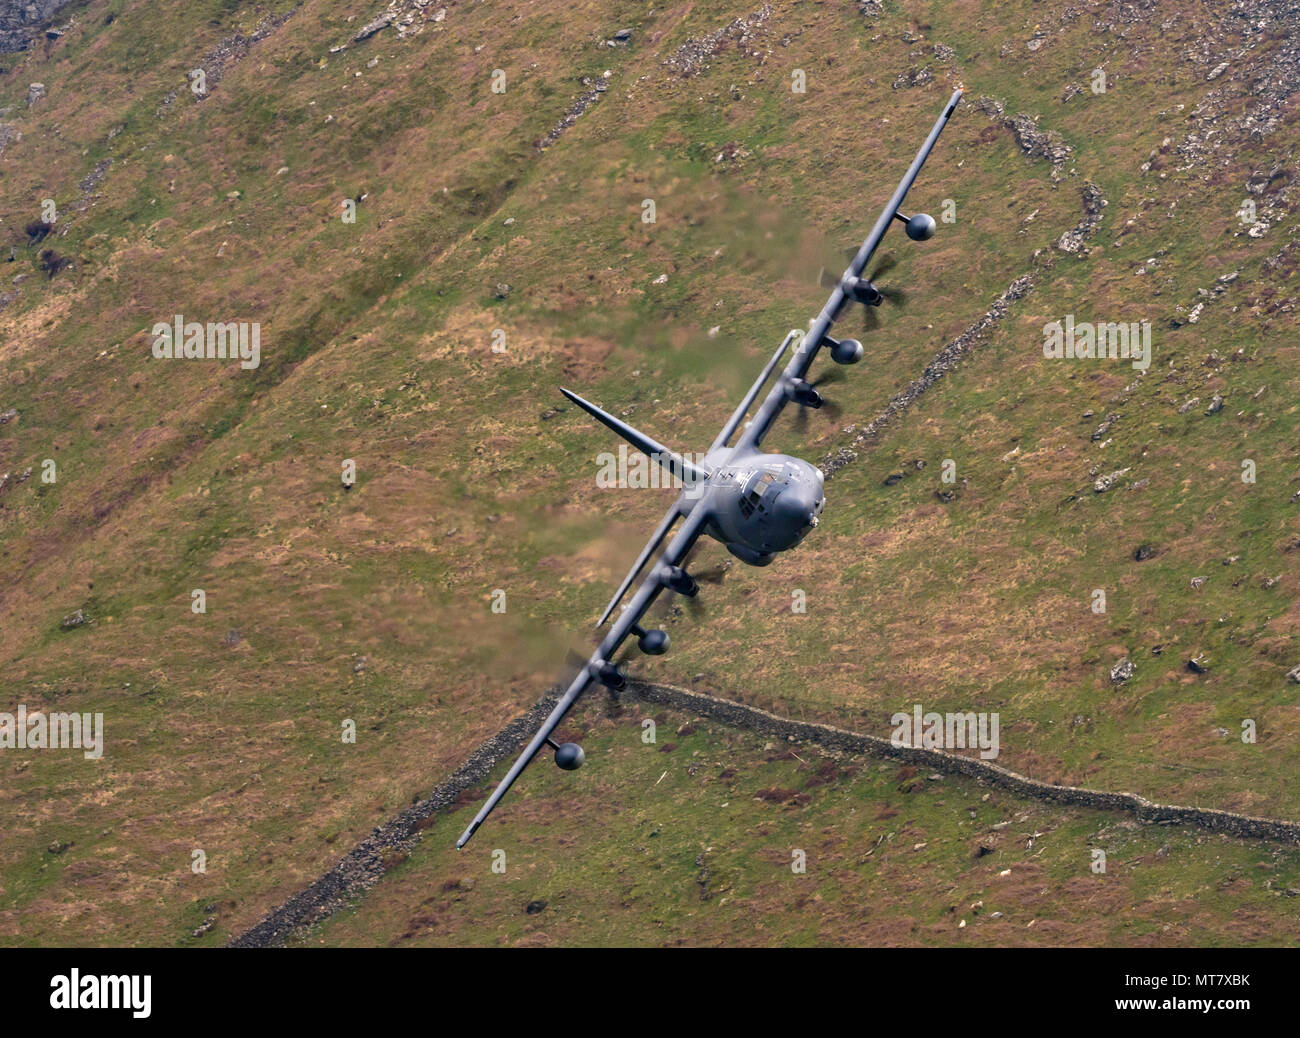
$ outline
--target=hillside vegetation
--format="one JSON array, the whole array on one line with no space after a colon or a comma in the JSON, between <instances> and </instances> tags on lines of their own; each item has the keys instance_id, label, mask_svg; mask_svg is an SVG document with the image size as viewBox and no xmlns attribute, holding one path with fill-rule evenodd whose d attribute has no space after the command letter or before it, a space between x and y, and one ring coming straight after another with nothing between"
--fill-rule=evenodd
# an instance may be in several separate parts
<instances>
[{"instance_id":1,"label":"hillside vegetation","mask_svg":"<svg viewBox=\"0 0 1300 1038\"><path fill-rule=\"evenodd\" d=\"M671 492L597 487L598 455L617 444L557 393L569 386L680 450L702 450L782 336L823 304L818 268L861 240L955 85L967 93L908 201L911 209L955 215L929 243L887 238L907 306L882 309L863 361L825 389L838 410L785 417L765 445L834 468L821 527L794 553L756 571L705 544L700 609L670 609L671 654L632 660L638 674L883 736L898 710L999 712L1002 765L1033 777L1260 815L1299 819L1300 465L1294 102L1300 17L1285 3L819 2L638 5L586 2L88 2L59 11L60 33L0 59L0 221L11 244L0 282L0 710L103 712L105 750L0 753L0 939L8 943L221 943L253 923L454 769L477 744L535 701L589 631ZM522 905L543 898L550 942L948 941L997 877L968 842L976 828L1016 819L1043 878L1015 895L1016 932L1047 943L1291 941L1296 849L1115 827L1117 819L1011 801L956 782L904 783L877 762L789 761L744 734L713 729L663 756L594 694L571 724L594 732L578 777L536 767L460 859L450 849L467 811L444 818L363 904L305 939L450 943L538 940ZM260 324L260 363L156 359L153 327L184 320ZM1150 323L1152 363L1045 358L1044 325L1075 321ZM1020 288L941 378L868 437L862 429L1015 284ZM790 848L816 835L816 867L791 885ZM1090 872L1096 840L1142 865ZM646 865L653 823L671 848ZM1053 927L1029 929L1051 890ZM493 849L527 868L491 873Z\"/></svg>"}]
</instances>

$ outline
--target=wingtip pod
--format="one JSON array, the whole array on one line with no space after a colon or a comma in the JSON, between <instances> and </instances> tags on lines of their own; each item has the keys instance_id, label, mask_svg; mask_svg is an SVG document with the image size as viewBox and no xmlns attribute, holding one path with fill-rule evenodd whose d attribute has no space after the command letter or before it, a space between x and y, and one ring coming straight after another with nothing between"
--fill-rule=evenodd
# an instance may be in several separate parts
<instances>
[{"instance_id":1,"label":"wingtip pod","mask_svg":"<svg viewBox=\"0 0 1300 1038\"><path fill-rule=\"evenodd\" d=\"M477 831L483 820L483 815L481 814L473 820L457 841L456 848L459 851L465 846Z\"/></svg>"}]
</instances>

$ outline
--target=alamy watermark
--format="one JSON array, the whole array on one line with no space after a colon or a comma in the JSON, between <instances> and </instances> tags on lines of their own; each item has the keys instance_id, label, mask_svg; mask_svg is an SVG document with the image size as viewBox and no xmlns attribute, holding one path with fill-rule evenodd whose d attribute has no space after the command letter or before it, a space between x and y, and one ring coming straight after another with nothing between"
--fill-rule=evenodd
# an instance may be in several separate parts
<instances>
[{"instance_id":1,"label":"alamy watermark","mask_svg":"<svg viewBox=\"0 0 1300 1038\"><path fill-rule=\"evenodd\" d=\"M29 714L25 704L19 704L16 713L0 712L0 749L82 749L85 759L98 759L102 756L104 719L102 713L75 713L35 711Z\"/></svg>"},{"instance_id":2,"label":"alamy watermark","mask_svg":"<svg viewBox=\"0 0 1300 1038\"><path fill-rule=\"evenodd\" d=\"M900 712L891 716L890 722L894 729L890 741L895 747L921 747L927 749L955 749L978 748L982 759L989 760L996 759L1000 751L999 733L1000 717L998 713L968 712L951 713L923 712L922 704L915 704L912 713Z\"/></svg>"},{"instance_id":3,"label":"alamy watermark","mask_svg":"<svg viewBox=\"0 0 1300 1038\"><path fill-rule=\"evenodd\" d=\"M658 489L662 488L685 489L688 494L703 492L702 480L698 483L689 479L685 480L665 467L674 465L674 456L657 454L647 455L621 444L617 453L607 451L599 453L596 458L598 468L595 482L599 488ZM705 455L684 452L678 456L689 465L703 468Z\"/></svg>"},{"instance_id":4,"label":"alamy watermark","mask_svg":"<svg viewBox=\"0 0 1300 1038\"><path fill-rule=\"evenodd\" d=\"M75 967L66 974L57 974L50 979L51 992L49 1002L52 1009L98 1009L131 1010L133 1018L146 1020L151 1014L151 975L117 975L83 974Z\"/></svg>"},{"instance_id":5,"label":"alamy watermark","mask_svg":"<svg viewBox=\"0 0 1300 1038\"><path fill-rule=\"evenodd\" d=\"M256 369L260 364L260 324L256 322L186 322L181 314L176 314L171 323L161 322L155 324L150 332L154 337L152 353L156 359L200 359L239 360L242 369Z\"/></svg>"},{"instance_id":6,"label":"alamy watermark","mask_svg":"<svg viewBox=\"0 0 1300 1038\"><path fill-rule=\"evenodd\" d=\"M1129 359L1135 369L1146 370L1151 362L1151 326L1149 321L1137 322L1109 322L1105 323L1077 322L1073 314L1067 314L1063 321L1052 321L1043 326L1043 356L1050 359Z\"/></svg>"}]
</instances>

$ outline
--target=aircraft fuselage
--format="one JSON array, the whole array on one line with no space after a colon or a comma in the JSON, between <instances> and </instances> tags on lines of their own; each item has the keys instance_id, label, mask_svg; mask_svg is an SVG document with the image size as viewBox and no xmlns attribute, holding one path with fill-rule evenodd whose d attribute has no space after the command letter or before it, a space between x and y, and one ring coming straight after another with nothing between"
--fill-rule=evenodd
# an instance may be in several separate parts
<instances>
[{"instance_id":1,"label":"aircraft fuselage","mask_svg":"<svg viewBox=\"0 0 1300 1038\"><path fill-rule=\"evenodd\" d=\"M801 458L750 451L719 451L707 460L712 470L707 481L685 491L692 508L705 504L712 516L706 533L723 543L732 554L753 565L767 565L776 553L795 547L817 525L825 503L823 473Z\"/></svg>"}]
</instances>

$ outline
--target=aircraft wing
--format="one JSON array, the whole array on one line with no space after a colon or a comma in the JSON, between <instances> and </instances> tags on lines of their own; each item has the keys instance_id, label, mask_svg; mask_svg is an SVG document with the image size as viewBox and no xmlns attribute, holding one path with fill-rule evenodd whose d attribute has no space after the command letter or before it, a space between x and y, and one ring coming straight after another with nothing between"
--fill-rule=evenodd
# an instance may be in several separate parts
<instances>
[{"instance_id":1,"label":"aircraft wing","mask_svg":"<svg viewBox=\"0 0 1300 1038\"><path fill-rule=\"evenodd\" d=\"M673 569L677 568L703 532L711 515L703 502L699 502L687 516L670 541L660 559L647 573L627 607L618 615L602 642L573 680L551 713L457 842L458 849L465 845L543 746L549 742L554 731L593 681L600 680L625 640L638 626L641 619L660 593L667 588ZM660 528L670 525L678 506L676 502Z\"/></svg>"},{"instance_id":2,"label":"aircraft wing","mask_svg":"<svg viewBox=\"0 0 1300 1038\"><path fill-rule=\"evenodd\" d=\"M801 344L736 444L737 448L758 447L789 399L791 386L807 374L820 347L826 342L834 322L844 311L852 299L850 289L861 276L894 219L906 220L899 211L904 199L961 98L963 90L958 89L951 97L871 231L854 257L822 310L803 337Z\"/></svg>"}]
</instances>

